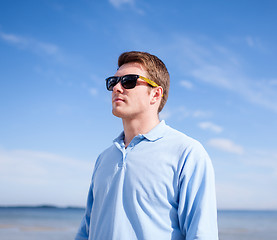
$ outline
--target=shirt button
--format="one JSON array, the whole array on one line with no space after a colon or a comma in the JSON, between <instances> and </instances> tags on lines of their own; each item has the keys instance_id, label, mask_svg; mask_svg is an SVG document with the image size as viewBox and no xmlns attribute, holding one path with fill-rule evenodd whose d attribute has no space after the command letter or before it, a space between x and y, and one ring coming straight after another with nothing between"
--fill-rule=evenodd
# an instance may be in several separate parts
<instances>
[{"instance_id":1,"label":"shirt button","mask_svg":"<svg viewBox=\"0 0 277 240\"><path fill-rule=\"evenodd\" d=\"M125 166L126 163L124 162L119 162L118 165L119 169L120 168L126 167Z\"/></svg>"}]
</instances>

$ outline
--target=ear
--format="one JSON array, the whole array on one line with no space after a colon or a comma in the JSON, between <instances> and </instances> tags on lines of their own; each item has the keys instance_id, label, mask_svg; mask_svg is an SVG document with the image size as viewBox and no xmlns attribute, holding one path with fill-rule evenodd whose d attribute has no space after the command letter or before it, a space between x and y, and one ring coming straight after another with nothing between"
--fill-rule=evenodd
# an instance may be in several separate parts
<instances>
[{"instance_id":1,"label":"ear","mask_svg":"<svg viewBox=\"0 0 277 240\"><path fill-rule=\"evenodd\" d=\"M150 102L152 104L154 104L161 101L163 94L163 88L160 86L157 87L152 89L151 93L151 97Z\"/></svg>"}]
</instances>

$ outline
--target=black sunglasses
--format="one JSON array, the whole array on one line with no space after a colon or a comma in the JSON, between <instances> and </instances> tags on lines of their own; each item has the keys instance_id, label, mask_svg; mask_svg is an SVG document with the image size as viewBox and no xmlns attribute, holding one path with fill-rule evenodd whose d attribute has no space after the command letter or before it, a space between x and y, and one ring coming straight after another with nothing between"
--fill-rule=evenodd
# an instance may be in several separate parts
<instances>
[{"instance_id":1,"label":"black sunglasses","mask_svg":"<svg viewBox=\"0 0 277 240\"><path fill-rule=\"evenodd\" d=\"M126 89L131 89L135 87L137 83L137 79L139 78L144 81L148 83L150 85L154 87L156 87L160 86L153 81L149 79L139 75L131 74L127 74L129 75L119 76L114 76L107 78L106 79L106 84L107 90L112 91L113 91L113 87L119 82L121 82L121 85Z\"/></svg>"}]
</instances>

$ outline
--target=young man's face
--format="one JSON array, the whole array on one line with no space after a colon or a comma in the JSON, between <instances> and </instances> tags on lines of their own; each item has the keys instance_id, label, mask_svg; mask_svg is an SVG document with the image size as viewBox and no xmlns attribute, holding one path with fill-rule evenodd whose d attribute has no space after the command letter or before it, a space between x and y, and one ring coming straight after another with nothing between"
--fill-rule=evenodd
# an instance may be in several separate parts
<instances>
[{"instance_id":1,"label":"young man's face","mask_svg":"<svg viewBox=\"0 0 277 240\"><path fill-rule=\"evenodd\" d=\"M148 84L140 79L137 79L137 85L132 89L124 89L120 82L115 85L113 89L112 96L112 112L114 115L123 119L132 119L139 118L137 119L143 118L144 115L148 113L150 105L150 92ZM135 74L147 77L147 74L143 68L139 63L128 63L121 66L116 73L115 76L123 76L129 74Z\"/></svg>"}]
</instances>

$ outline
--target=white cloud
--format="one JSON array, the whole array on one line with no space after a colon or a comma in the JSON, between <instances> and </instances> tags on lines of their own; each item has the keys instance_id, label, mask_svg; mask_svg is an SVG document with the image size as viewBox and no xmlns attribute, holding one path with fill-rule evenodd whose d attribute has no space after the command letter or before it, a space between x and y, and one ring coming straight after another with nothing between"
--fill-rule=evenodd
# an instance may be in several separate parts
<instances>
[{"instance_id":1,"label":"white cloud","mask_svg":"<svg viewBox=\"0 0 277 240\"><path fill-rule=\"evenodd\" d=\"M255 45L254 40L252 37L248 36L246 37L246 41L249 47L253 47Z\"/></svg>"},{"instance_id":2,"label":"white cloud","mask_svg":"<svg viewBox=\"0 0 277 240\"><path fill-rule=\"evenodd\" d=\"M211 122L200 122L198 126L202 129L206 130L207 129L212 131L216 133L221 133L223 130L223 128Z\"/></svg>"},{"instance_id":3,"label":"white cloud","mask_svg":"<svg viewBox=\"0 0 277 240\"><path fill-rule=\"evenodd\" d=\"M238 156L236 163L232 162L224 162L221 168L222 169L217 169L216 177L217 175L217 199L219 208L242 209L277 209L277 190L276 186L277 178L277 155L276 151L251 149L245 149L245 154Z\"/></svg>"},{"instance_id":4,"label":"white cloud","mask_svg":"<svg viewBox=\"0 0 277 240\"><path fill-rule=\"evenodd\" d=\"M193 84L192 83L188 81L182 80L181 82L180 80L180 85L188 89L192 89L193 88Z\"/></svg>"},{"instance_id":5,"label":"white cloud","mask_svg":"<svg viewBox=\"0 0 277 240\"><path fill-rule=\"evenodd\" d=\"M247 101L275 112L277 112L277 89L272 87L275 81L272 82L272 77L268 79L258 78L253 77L252 72L247 72L256 65L250 66L251 62L247 61L247 56L242 52L237 51L230 47L230 42L245 47L246 37L241 38L235 42L229 38L225 45L221 40L220 44L214 40L202 35L189 37L187 35L171 32L167 38L161 39L156 32L144 28L138 30L144 32L151 40L147 48L153 52L159 53L159 56L164 57L169 62L174 62L176 67L189 79L193 79L193 81L200 81L224 90L230 91L241 96ZM137 31L129 36L130 40L136 48L145 48L143 39L138 38ZM259 41L252 37L248 37L249 44L255 44L254 52L258 51L263 53L262 58L264 55L265 49Z\"/></svg>"},{"instance_id":6,"label":"white cloud","mask_svg":"<svg viewBox=\"0 0 277 240\"><path fill-rule=\"evenodd\" d=\"M213 157L216 175L218 208L243 209L277 209L277 190L276 186L277 180L277 153L275 148L259 149L256 147L251 148L245 148L242 155L232 156L225 153ZM228 161L221 161L224 159Z\"/></svg>"},{"instance_id":7,"label":"white cloud","mask_svg":"<svg viewBox=\"0 0 277 240\"><path fill-rule=\"evenodd\" d=\"M269 85L272 86L277 86L277 79L273 79L269 81Z\"/></svg>"},{"instance_id":8,"label":"white cloud","mask_svg":"<svg viewBox=\"0 0 277 240\"><path fill-rule=\"evenodd\" d=\"M260 51L264 51L265 49L265 48L261 42L259 38L251 36L246 36L245 39L246 43L250 48L254 48L260 50Z\"/></svg>"},{"instance_id":9,"label":"white cloud","mask_svg":"<svg viewBox=\"0 0 277 240\"><path fill-rule=\"evenodd\" d=\"M57 46L53 44L41 42L35 41L35 45L37 48L38 49L43 52L49 55L53 55L58 53L59 50Z\"/></svg>"},{"instance_id":10,"label":"white cloud","mask_svg":"<svg viewBox=\"0 0 277 240\"><path fill-rule=\"evenodd\" d=\"M134 0L109 0L109 1L114 7L119 8L121 5L126 4L130 4L130 5L134 4Z\"/></svg>"},{"instance_id":11,"label":"white cloud","mask_svg":"<svg viewBox=\"0 0 277 240\"><path fill-rule=\"evenodd\" d=\"M260 79L249 77L244 67L246 65L244 57L240 52L233 51L226 46L217 44L211 39L198 37L198 41L192 38L186 37L182 35L173 35L172 33L170 40L171 44L156 46L156 48L163 49L163 55L173 59L176 64L187 77L195 80L193 81L201 81L213 86L230 91L241 96L249 102L269 109L277 112L277 89L272 87L275 83L275 81L271 79ZM258 44L258 41L254 41L253 38L249 38L249 42L253 41L253 43Z\"/></svg>"},{"instance_id":12,"label":"white cloud","mask_svg":"<svg viewBox=\"0 0 277 240\"><path fill-rule=\"evenodd\" d=\"M172 111L171 113L168 109L163 109L160 113L159 115L160 119L165 120L169 119L172 115Z\"/></svg>"},{"instance_id":13,"label":"white cloud","mask_svg":"<svg viewBox=\"0 0 277 240\"><path fill-rule=\"evenodd\" d=\"M241 71L235 62L235 65L232 61L228 61L227 55L225 60L220 61L220 58L225 57L223 56L219 57L219 61L215 60L213 64L207 62L195 67L191 72L192 76L200 80L210 84L236 93L244 97L248 101L253 103L267 108L277 112L277 94L276 90L271 87L272 82L269 80L251 79L245 75L242 70Z\"/></svg>"},{"instance_id":14,"label":"white cloud","mask_svg":"<svg viewBox=\"0 0 277 240\"><path fill-rule=\"evenodd\" d=\"M98 94L98 89L94 88L90 88L89 91L89 93L93 96L99 95Z\"/></svg>"},{"instance_id":15,"label":"white cloud","mask_svg":"<svg viewBox=\"0 0 277 240\"><path fill-rule=\"evenodd\" d=\"M10 43L19 44L25 44L25 40L17 36L10 34L6 34L2 32L0 32L0 35L1 39L2 39Z\"/></svg>"},{"instance_id":16,"label":"white cloud","mask_svg":"<svg viewBox=\"0 0 277 240\"><path fill-rule=\"evenodd\" d=\"M167 116L168 118L173 116L175 119L180 121L190 116L191 116L191 114L189 110L184 106L180 106L178 107L169 109L168 107L167 110Z\"/></svg>"},{"instance_id":17,"label":"white cloud","mask_svg":"<svg viewBox=\"0 0 277 240\"><path fill-rule=\"evenodd\" d=\"M247 156L244 160L246 163L253 166L254 165L260 168L262 167L265 168L270 169L274 174L276 178L277 176L277 154L276 149L272 151L273 150L264 150L252 149L248 151L248 155Z\"/></svg>"},{"instance_id":18,"label":"white cloud","mask_svg":"<svg viewBox=\"0 0 277 240\"><path fill-rule=\"evenodd\" d=\"M2 32L0 32L0 39L1 39L11 44L12 44L21 49L27 49L34 52L38 54L42 54L54 56L58 58L61 58L60 51L59 47L54 44L50 43L43 42L32 38L23 37L13 34L9 34Z\"/></svg>"},{"instance_id":19,"label":"white cloud","mask_svg":"<svg viewBox=\"0 0 277 240\"><path fill-rule=\"evenodd\" d=\"M92 162L87 162L80 160L66 157L52 153L27 150L8 150L0 149L0 182L5 183L0 185L0 190L1 194L0 205L31 204L54 204L63 206L76 205L80 206L84 205L93 165Z\"/></svg>"},{"instance_id":20,"label":"white cloud","mask_svg":"<svg viewBox=\"0 0 277 240\"><path fill-rule=\"evenodd\" d=\"M226 180L216 184L217 195L218 209L234 209L251 210L255 209L264 210L268 210L277 209L276 197L277 197L276 191L274 191L275 186L269 186L269 189L267 189L268 183L265 182L271 179L264 175L262 180L258 176L249 174L246 179L236 179L237 176L231 179Z\"/></svg>"},{"instance_id":21,"label":"white cloud","mask_svg":"<svg viewBox=\"0 0 277 240\"><path fill-rule=\"evenodd\" d=\"M244 182L243 182L239 184L233 179L229 179L229 181L225 181L219 182L216 184L218 208L221 209L254 209L263 208L260 203L257 204L256 198L253 198L256 194L250 190L247 186L246 187Z\"/></svg>"},{"instance_id":22,"label":"white cloud","mask_svg":"<svg viewBox=\"0 0 277 240\"><path fill-rule=\"evenodd\" d=\"M172 116L177 120L182 120L186 118L192 117L193 118L204 118L211 117L213 112L201 110L191 110L185 107L186 106L181 106L174 108L170 108L167 106L165 106L165 107L161 113L160 114L161 119L168 119L172 117Z\"/></svg>"},{"instance_id":23,"label":"white cloud","mask_svg":"<svg viewBox=\"0 0 277 240\"><path fill-rule=\"evenodd\" d=\"M198 110L196 110L192 112L192 116L196 118L212 117L210 116L212 116L212 112L208 111Z\"/></svg>"},{"instance_id":24,"label":"white cloud","mask_svg":"<svg viewBox=\"0 0 277 240\"><path fill-rule=\"evenodd\" d=\"M213 138L215 139L211 139L208 141L208 145L223 151L232 153L240 155L244 153L244 150L242 146L238 145L230 140L229 139L221 138Z\"/></svg>"},{"instance_id":25,"label":"white cloud","mask_svg":"<svg viewBox=\"0 0 277 240\"><path fill-rule=\"evenodd\" d=\"M230 80L228 76L227 70L219 66L210 64L206 64L206 65L197 66L195 69L191 70L191 74L194 78L199 79L205 82L221 87L228 89L233 89L234 86Z\"/></svg>"}]
</instances>

